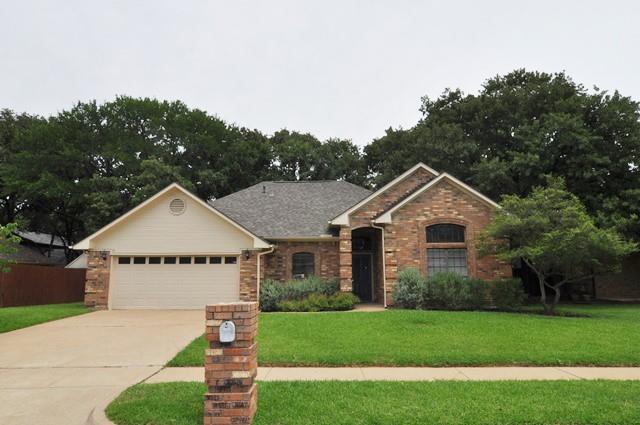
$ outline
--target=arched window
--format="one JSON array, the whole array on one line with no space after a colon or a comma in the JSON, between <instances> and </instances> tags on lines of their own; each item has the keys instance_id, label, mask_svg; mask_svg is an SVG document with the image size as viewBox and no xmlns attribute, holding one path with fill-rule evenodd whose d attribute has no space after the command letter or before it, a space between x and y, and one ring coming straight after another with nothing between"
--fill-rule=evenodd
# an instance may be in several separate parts
<instances>
[{"instance_id":1,"label":"arched window","mask_svg":"<svg viewBox=\"0 0 640 425\"><path fill-rule=\"evenodd\" d=\"M314 275L315 267L315 259L313 253L305 252L301 252L292 254L292 274L293 278L297 278L302 279Z\"/></svg>"},{"instance_id":2,"label":"arched window","mask_svg":"<svg viewBox=\"0 0 640 425\"><path fill-rule=\"evenodd\" d=\"M457 224L435 224L426 228L427 256L427 273L430 277L440 272L455 272L463 276L468 276L467 259L467 248L465 242L465 227Z\"/></svg>"},{"instance_id":3,"label":"arched window","mask_svg":"<svg viewBox=\"0 0 640 425\"><path fill-rule=\"evenodd\" d=\"M427 227L427 243L461 243L465 242L465 230L464 226L453 224L436 224Z\"/></svg>"}]
</instances>

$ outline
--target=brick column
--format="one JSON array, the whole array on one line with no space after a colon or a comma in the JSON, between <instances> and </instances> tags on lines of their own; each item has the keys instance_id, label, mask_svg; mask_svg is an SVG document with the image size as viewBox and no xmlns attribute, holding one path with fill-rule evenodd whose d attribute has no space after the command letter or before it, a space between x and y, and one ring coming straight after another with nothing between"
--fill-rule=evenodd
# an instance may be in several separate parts
<instances>
[{"instance_id":1,"label":"brick column","mask_svg":"<svg viewBox=\"0 0 640 425\"><path fill-rule=\"evenodd\" d=\"M110 253L106 251L100 251L91 250L86 251L87 259L87 266L84 303L86 307L93 307L97 309L104 309L108 308L109 279L110 277Z\"/></svg>"},{"instance_id":2,"label":"brick column","mask_svg":"<svg viewBox=\"0 0 640 425\"><path fill-rule=\"evenodd\" d=\"M347 227L340 227L339 244L339 252L340 274L340 289L344 292L352 292L352 252L351 229Z\"/></svg>"},{"instance_id":3,"label":"brick column","mask_svg":"<svg viewBox=\"0 0 640 425\"><path fill-rule=\"evenodd\" d=\"M257 344L255 340L257 331L258 302L240 302L236 303L211 305L206 307L206 336L209 346L205 351L205 381L208 389L205 394L204 415L203 425L234 424L251 424L257 408L257 390L254 380L257 374ZM219 330L222 323L228 320L232 321L235 325L236 333L236 341L225 344L220 343Z\"/></svg>"},{"instance_id":4,"label":"brick column","mask_svg":"<svg viewBox=\"0 0 640 425\"><path fill-rule=\"evenodd\" d=\"M249 258L245 259L244 254L239 256L240 290L240 299L243 301L258 301L258 295L257 291L258 286L257 251L248 251L249 255Z\"/></svg>"}]
</instances>

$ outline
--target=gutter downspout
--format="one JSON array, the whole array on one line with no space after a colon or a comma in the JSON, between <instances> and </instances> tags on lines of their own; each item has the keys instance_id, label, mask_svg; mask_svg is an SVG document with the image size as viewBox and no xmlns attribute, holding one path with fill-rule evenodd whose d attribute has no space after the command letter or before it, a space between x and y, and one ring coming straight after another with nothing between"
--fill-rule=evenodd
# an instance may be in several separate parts
<instances>
[{"instance_id":1,"label":"gutter downspout","mask_svg":"<svg viewBox=\"0 0 640 425\"><path fill-rule=\"evenodd\" d=\"M270 246L269 250L257 253L257 300L259 303L260 299L260 294L261 272L261 256L268 254L273 253L275 249L275 245L270 245Z\"/></svg>"},{"instance_id":2,"label":"gutter downspout","mask_svg":"<svg viewBox=\"0 0 640 425\"><path fill-rule=\"evenodd\" d=\"M371 222L371 227L381 230L381 241L382 263L382 272L383 294L383 302L384 308L387 308L386 292L386 262L385 239L385 229L383 226L379 226L375 225L373 219Z\"/></svg>"}]
</instances>

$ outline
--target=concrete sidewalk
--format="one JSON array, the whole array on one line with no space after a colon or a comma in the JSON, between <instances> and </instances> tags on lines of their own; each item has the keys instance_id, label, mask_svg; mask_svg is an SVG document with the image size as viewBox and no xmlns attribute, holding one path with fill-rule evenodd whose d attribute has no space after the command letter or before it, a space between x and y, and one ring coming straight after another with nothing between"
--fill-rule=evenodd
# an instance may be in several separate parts
<instances>
[{"instance_id":1,"label":"concrete sidewalk","mask_svg":"<svg viewBox=\"0 0 640 425\"><path fill-rule=\"evenodd\" d=\"M356 381L374 380L391 381L425 381L448 380L475 381L515 380L589 380L600 379L623 380L640 380L640 367L500 367L463 367L441 368L419 367L355 367L349 368L259 367L257 381L325 380ZM151 383L185 381L204 381L204 369L200 367L186 368L163 368L144 382Z\"/></svg>"}]
</instances>

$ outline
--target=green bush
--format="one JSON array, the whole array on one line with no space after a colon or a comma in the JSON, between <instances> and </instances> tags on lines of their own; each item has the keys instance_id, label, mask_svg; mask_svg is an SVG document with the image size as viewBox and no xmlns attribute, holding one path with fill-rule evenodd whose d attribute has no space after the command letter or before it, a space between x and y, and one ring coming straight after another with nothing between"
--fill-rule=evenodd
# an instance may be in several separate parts
<instances>
[{"instance_id":1,"label":"green bush","mask_svg":"<svg viewBox=\"0 0 640 425\"><path fill-rule=\"evenodd\" d=\"M340 288L338 279L324 279L312 276L304 279L295 279L283 283L270 279L266 279L261 283L260 292L260 307L263 312L283 310L283 306L287 309L282 311L323 311L330 308L323 304L326 300L317 297L321 295L328 299L339 293Z\"/></svg>"},{"instance_id":2,"label":"green bush","mask_svg":"<svg viewBox=\"0 0 640 425\"><path fill-rule=\"evenodd\" d=\"M473 299L474 294L469 283L470 280L454 272L442 272L436 274L427 280L428 294L428 299L427 303L433 307L454 310L468 309L478 302Z\"/></svg>"},{"instance_id":3,"label":"green bush","mask_svg":"<svg viewBox=\"0 0 640 425\"><path fill-rule=\"evenodd\" d=\"M469 309L477 310L485 308L488 306L490 297L490 290L491 284L484 280L477 278L467 278L466 280L469 287L470 295L468 306Z\"/></svg>"},{"instance_id":4,"label":"green bush","mask_svg":"<svg viewBox=\"0 0 640 425\"><path fill-rule=\"evenodd\" d=\"M423 307L425 304L428 293L426 281L417 269L413 268L404 268L398 274L397 281L394 287L393 298L395 304L400 307L410 309L415 309Z\"/></svg>"},{"instance_id":5,"label":"green bush","mask_svg":"<svg viewBox=\"0 0 640 425\"><path fill-rule=\"evenodd\" d=\"M359 303L360 299L352 293L339 292L329 297L329 302L330 310L335 311L339 311L350 310L354 308L355 304Z\"/></svg>"},{"instance_id":6,"label":"green bush","mask_svg":"<svg viewBox=\"0 0 640 425\"><path fill-rule=\"evenodd\" d=\"M509 279L503 279L492 281L491 286L491 298L495 307L501 310L515 310L521 307L525 299L526 295L523 288L522 282L520 279L513 278Z\"/></svg>"},{"instance_id":7,"label":"green bush","mask_svg":"<svg viewBox=\"0 0 640 425\"><path fill-rule=\"evenodd\" d=\"M487 308L490 296L490 283L481 279L464 277L456 273L450 272L439 273L430 278L425 280L416 268L407 268L399 271L397 283L394 288L393 300L396 306L412 309L429 308L456 310L473 310Z\"/></svg>"},{"instance_id":8,"label":"green bush","mask_svg":"<svg viewBox=\"0 0 640 425\"><path fill-rule=\"evenodd\" d=\"M285 289L283 283L270 279L266 279L262 281L260 288L260 309L263 311L276 311L278 308L278 303L284 299Z\"/></svg>"},{"instance_id":9,"label":"green bush","mask_svg":"<svg viewBox=\"0 0 640 425\"><path fill-rule=\"evenodd\" d=\"M302 299L282 300L278 305L278 310L286 312L307 312L330 311L348 310L352 309L359 300L356 296L351 293L338 293L331 295L327 295L319 293L313 293Z\"/></svg>"}]
</instances>

